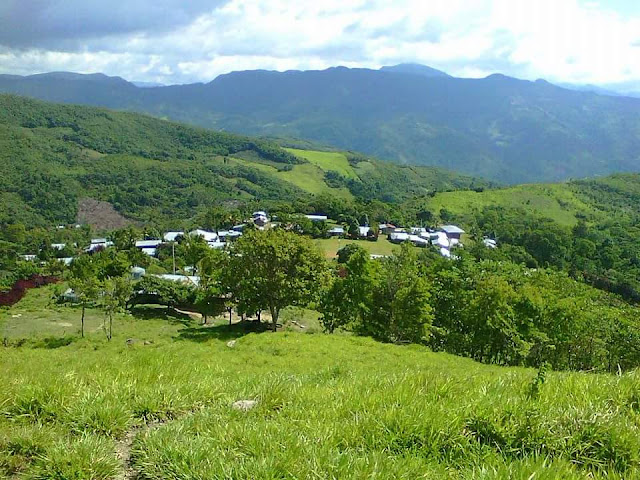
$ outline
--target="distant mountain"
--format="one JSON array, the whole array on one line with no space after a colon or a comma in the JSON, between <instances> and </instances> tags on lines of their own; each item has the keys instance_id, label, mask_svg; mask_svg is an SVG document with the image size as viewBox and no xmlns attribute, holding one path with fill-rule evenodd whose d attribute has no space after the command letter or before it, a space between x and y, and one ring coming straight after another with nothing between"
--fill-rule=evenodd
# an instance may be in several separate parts
<instances>
[{"instance_id":1,"label":"distant mountain","mask_svg":"<svg viewBox=\"0 0 640 480\"><path fill-rule=\"evenodd\" d=\"M380 68L380 71L395 73L402 73L420 75L427 77L451 77L446 73L428 66L418 64L410 63L405 63L392 66L384 66Z\"/></svg>"},{"instance_id":2,"label":"distant mountain","mask_svg":"<svg viewBox=\"0 0 640 480\"><path fill-rule=\"evenodd\" d=\"M615 84L600 86L589 84L581 84L559 83L557 85L568 89L596 93L601 95L616 96L622 96L640 98L640 90L635 92L634 88L640 88L640 85L630 84Z\"/></svg>"},{"instance_id":3,"label":"distant mountain","mask_svg":"<svg viewBox=\"0 0 640 480\"><path fill-rule=\"evenodd\" d=\"M433 165L508 183L560 180L615 172L640 170L640 99L606 96L561 88L544 81L530 82L494 74L484 79L462 79L439 74L406 74L407 70L429 72L428 67L402 66L382 70L333 68L322 71L242 71L219 76L210 83L148 88L140 88L119 78L89 76L70 79L57 75L24 77L0 76L0 91L36 97L55 102L80 103L136 111L216 129L252 135L306 139L344 149L359 151L405 164Z\"/></svg>"},{"instance_id":4,"label":"distant mountain","mask_svg":"<svg viewBox=\"0 0 640 480\"><path fill-rule=\"evenodd\" d=\"M131 81L133 82L130 82L136 86L136 87L145 88L150 88L161 87L165 86L164 84L155 82Z\"/></svg>"}]
</instances>

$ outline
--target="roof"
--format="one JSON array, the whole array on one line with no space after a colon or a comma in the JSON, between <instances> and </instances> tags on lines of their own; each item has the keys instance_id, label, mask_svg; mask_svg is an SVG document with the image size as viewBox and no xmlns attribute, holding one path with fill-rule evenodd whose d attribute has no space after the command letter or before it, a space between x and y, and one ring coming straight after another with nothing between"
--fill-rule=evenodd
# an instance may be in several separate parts
<instances>
[{"instance_id":1,"label":"roof","mask_svg":"<svg viewBox=\"0 0 640 480\"><path fill-rule=\"evenodd\" d=\"M465 233L465 231L461 229L461 228L455 225L445 225L440 227L441 230L448 234L461 234Z\"/></svg>"},{"instance_id":2,"label":"roof","mask_svg":"<svg viewBox=\"0 0 640 480\"><path fill-rule=\"evenodd\" d=\"M370 227L368 226L359 226L358 229L359 229L359 233L361 236L365 236L369 233L370 229Z\"/></svg>"},{"instance_id":3,"label":"roof","mask_svg":"<svg viewBox=\"0 0 640 480\"><path fill-rule=\"evenodd\" d=\"M199 229L197 229L190 232L189 231L189 235L194 236L200 236L204 238L207 242L215 241L219 238L218 237L217 233Z\"/></svg>"},{"instance_id":4,"label":"roof","mask_svg":"<svg viewBox=\"0 0 640 480\"><path fill-rule=\"evenodd\" d=\"M149 256L154 257L156 254L156 248L144 248L143 247L142 252Z\"/></svg>"},{"instance_id":5,"label":"roof","mask_svg":"<svg viewBox=\"0 0 640 480\"><path fill-rule=\"evenodd\" d=\"M325 215L305 215L307 219L309 219L313 221L324 221L328 220L328 217Z\"/></svg>"},{"instance_id":6,"label":"roof","mask_svg":"<svg viewBox=\"0 0 640 480\"><path fill-rule=\"evenodd\" d=\"M329 233L344 233L344 228L342 227L336 226L329 230Z\"/></svg>"},{"instance_id":7,"label":"roof","mask_svg":"<svg viewBox=\"0 0 640 480\"><path fill-rule=\"evenodd\" d=\"M268 214L264 211L257 211L252 213L253 217L262 216L266 217L267 215Z\"/></svg>"},{"instance_id":8,"label":"roof","mask_svg":"<svg viewBox=\"0 0 640 480\"><path fill-rule=\"evenodd\" d=\"M96 239L91 239L91 244L105 244L107 243L107 239L105 238L94 238Z\"/></svg>"},{"instance_id":9,"label":"roof","mask_svg":"<svg viewBox=\"0 0 640 480\"><path fill-rule=\"evenodd\" d=\"M55 244L51 244L51 248L54 249L59 250L63 250L66 246L66 244L64 243L53 243Z\"/></svg>"},{"instance_id":10,"label":"roof","mask_svg":"<svg viewBox=\"0 0 640 480\"><path fill-rule=\"evenodd\" d=\"M190 284L194 284L192 285L198 286L200 281L200 277L196 276L189 276L169 274L161 274L159 275L150 275L162 279L179 283Z\"/></svg>"},{"instance_id":11,"label":"roof","mask_svg":"<svg viewBox=\"0 0 640 480\"><path fill-rule=\"evenodd\" d=\"M170 242L171 242L175 241L178 236L183 236L185 232L179 231L172 231L165 233L164 237L163 237L165 241Z\"/></svg>"},{"instance_id":12,"label":"roof","mask_svg":"<svg viewBox=\"0 0 640 480\"><path fill-rule=\"evenodd\" d=\"M163 242L160 240L143 240L141 241L136 241L135 244L136 247L144 249L155 248L161 244Z\"/></svg>"}]
</instances>

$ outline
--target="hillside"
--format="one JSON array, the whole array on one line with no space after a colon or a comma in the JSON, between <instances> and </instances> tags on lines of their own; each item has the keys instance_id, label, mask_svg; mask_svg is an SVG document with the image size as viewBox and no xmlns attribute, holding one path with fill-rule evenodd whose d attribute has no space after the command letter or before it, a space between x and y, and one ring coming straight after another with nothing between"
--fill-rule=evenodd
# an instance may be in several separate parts
<instances>
[{"instance_id":1,"label":"hillside","mask_svg":"<svg viewBox=\"0 0 640 480\"><path fill-rule=\"evenodd\" d=\"M87 204L84 199L106 203L99 209L108 212L112 205L118 214L135 221L176 222L188 219L214 205L221 205L250 208L275 202L307 201L314 194L325 194L350 200L378 199L391 202L403 201L411 195L487 183L434 168L402 167L352 154L286 150L268 141L189 127L138 114L114 112L90 107L56 105L3 94L0 98L0 158L5 169L0 181L0 223L20 222L30 225L74 222L83 215L78 206Z\"/></svg>"},{"instance_id":2,"label":"hillside","mask_svg":"<svg viewBox=\"0 0 640 480\"><path fill-rule=\"evenodd\" d=\"M424 347L381 344L370 339L343 335L305 334L294 330L280 333L249 333L241 324L202 326L186 316L164 314L164 310L143 309L115 319L113 341L107 342L100 327L102 312L89 311L90 332L84 340L74 334L79 322L79 309L47 305L52 289L31 291L22 302L0 315L0 328L20 323L23 336L10 338L0 355L0 478L140 478L155 479L178 478L422 478L636 478L640 473L637 372L615 375L540 371L483 365L447 354L430 352ZM255 408L244 412L231 407L238 400L257 400ZM288 316L313 329L313 321L298 310Z\"/></svg>"},{"instance_id":3,"label":"hillside","mask_svg":"<svg viewBox=\"0 0 640 480\"><path fill-rule=\"evenodd\" d=\"M28 77L0 76L0 91L22 94L57 102L83 103L137 111L212 128L248 134L303 138L408 164L432 165L508 183L552 181L625 171L637 171L640 165L640 99L606 96L560 88L544 81L529 82L494 74L484 79L460 79L417 65L402 65L381 70L334 68L323 71L288 72L246 71L222 75L209 83L141 89L119 78L99 76L67 76L48 74Z\"/></svg>"}]
</instances>

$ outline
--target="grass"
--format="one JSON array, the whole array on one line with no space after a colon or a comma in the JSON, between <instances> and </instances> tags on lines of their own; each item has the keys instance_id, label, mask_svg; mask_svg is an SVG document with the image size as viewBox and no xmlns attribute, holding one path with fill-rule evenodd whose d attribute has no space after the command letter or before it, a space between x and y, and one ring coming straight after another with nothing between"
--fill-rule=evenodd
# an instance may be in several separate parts
<instances>
[{"instance_id":1,"label":"grass","mask_svg":"<svg viewBox=\"0 0 640 480\"><path fill-rule=\"evenodd\" d=\"M593 214L593 207L585 203L565 184L530 184L500 189L486 190L482 192L466 191L458 191L438 193L428 201L427 208L437 213L443 208L453 213L463 215L476 209L481 210L484 206L499 205L511 207L521 207L536 214L549 218L565 226L574 226L577 222L576 214Z\"/></svg>"},{"instance_id":2,"label":"grass","mask_svg":"<svg viewBox=\"0 0 640 480\"><path fill-rule=\"evenodd\" d=\"M335 237L332 237L328 239L320 239L314 240L317 246L324 252L327 258L336 258L338 250L351 243L355 243L367 249L371 254L378 255L384 255L388 256L398 250L398 246L393 244L388 241L385 235L380 235L378 241L355 240L343 239Z\"/></svg>"},{"instance_id":3,"label":"grass","mask_svg":"<svg viewBox=\"0 0 640 480\"><path fill-rule=\"evenodd\" d=\"M637 372L617 376L550 372L541 384L534 370L483 365L450 355L431 352L422 347L379 344L369 339L344 335L304 334L295 332L251 333L240 324L203 327L185 318L167 319L150 311L145 315L117 317L111 343L96 331L55 350L29 346L0 348L0 478L20 475L26 478L115 478L125 468L115 453L133 431L129 466L144 479L213 478L482 478L637 478L640 474L640 378ZM238 399L258 400L257 407L246 413L230 407ZM52 292L46 289L29 291L26 301L33 304ZM290 317L312 317L307 311L291 310ZM1 314L5 318L23 308L20 304ZM60 310L61 321L69 321L71 311ZM237 341L232 348L226 345L231 338ZM36 320L24 320L37 329Z\"/></svg>"},{"instance_id":4,"label":"grass","mask_svg":"<svg viewBox=\"0 0 640 480\"><path fill-rule=\"evenodd\" d=\"M334 170L347 178L357 179L358 177L356 173L349 163L346 157L343 153L335 152L328 152L305 150L287 148L286 150L295 155L307 160L313 164L318 166L324 171Z\"/></svg>"}]
</instances>

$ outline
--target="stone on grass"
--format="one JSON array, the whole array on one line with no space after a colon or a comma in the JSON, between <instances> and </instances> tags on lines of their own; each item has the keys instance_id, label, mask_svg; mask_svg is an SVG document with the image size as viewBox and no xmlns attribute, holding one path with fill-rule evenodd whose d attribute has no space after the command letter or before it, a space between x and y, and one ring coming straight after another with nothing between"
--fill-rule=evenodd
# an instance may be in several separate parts
<instances>
[{"instance_id":1,"label":"stone on grass","mask_svg":"<svg viewBox=\"0 0 640 480\"><path fill-rule=\"evenodd\" d=\"M257 400L238 400L232 404L232 408L236 410L245 411L245 412L250 410L257 406Z\"/></svg>"},{"instance_id":2,"label":"stone on grass","mask_svg":"<svg viewBox=\"0 0 640 480\"><path fill-rule=\"evenodd\" d=\"M226 343L227 347L231 348L235 347L236 341L237 340L232 340Z\"/></svg>"}]
</instances>

